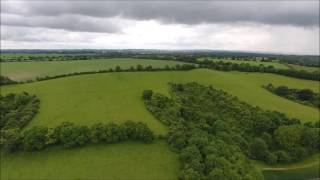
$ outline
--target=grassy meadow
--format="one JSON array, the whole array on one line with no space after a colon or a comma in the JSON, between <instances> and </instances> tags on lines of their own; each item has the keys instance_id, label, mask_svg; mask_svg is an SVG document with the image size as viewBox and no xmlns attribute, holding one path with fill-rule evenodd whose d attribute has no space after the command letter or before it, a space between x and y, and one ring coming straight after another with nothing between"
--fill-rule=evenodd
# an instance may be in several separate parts
<instances>
[{"instance_id":1,"label":"grassy meadow","mask_svg":"<svg viewBox=\"0 0 320 180\"><path fill-rule=\"evenodd\" d=\"M173 66L184 63L180 62L161 60L151 60L128 58L115 58L111 59L107 59L101 60L102 59L90 60L62 61L36 61L14 62L1 62L1 75L6 76L13 80L20 81L34 79L37 77L51 76L70 73L75 72L82 72L103 70L107 70L119 66L124 69L128 69L132 66L135 67L139 64L145 67L151 65L156 68L164 68L166 65Z\"/></svg>"},{"instance_id":2,"label":"grassy meadow","mask_svg":"<svg viewBox=\"0 0 320 180\"><path fill-rule=\"evenodd\" d=\"M0 180L19 179L75 179L123 179L127 177L138 180L145 179L145 180L156 179L177 179L179 171L179 163L177 155L170 151L166 142L162 141L157 141L151 144L146 144L134 142L127 142L118 144L106 145L92 145L81 148L67 149L56 147L38 152L20 152L7 155L2 155L1 160L1 173Z\"/></svg>"}]
</instances>

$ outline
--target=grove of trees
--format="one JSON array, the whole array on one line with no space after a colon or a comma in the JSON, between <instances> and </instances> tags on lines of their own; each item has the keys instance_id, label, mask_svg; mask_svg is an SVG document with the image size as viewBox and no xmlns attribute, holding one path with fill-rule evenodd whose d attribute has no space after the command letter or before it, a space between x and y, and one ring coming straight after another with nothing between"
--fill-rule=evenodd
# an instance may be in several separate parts
<instances>
[{"instance_id":1,"label":"grove of trees","mask_svg":"<svg viewBox=\"0 0 320 180\"><path fill-rule=\"evenodd\" d=\"M207 87L194 83L188 83L186 84L170 84L170 97L155 93L150 97L144 98L147 109L158 119L169 126L169 131L167 140L173 149L179 153L182 165L181 170L181 179L188 179L263 179L261 173L255 169L253 165L249 159L255 159L271 164L295 162L300 160L314 153L319 152L320 144L320 130L319 123L310 123L302 124L298 119L291 119L280 113L276 112L266 111L243 102L232 96L220 90L217 90L212 87Z\"/></svg>"},{"instance_id":2,"label":"grove of trees","mask_svg":"<svg viewBox=\"0 0 320 180\"><path fill-rule=\"evenodd\" d=\"M290 88L286 86L280 86L276 87L272 84L267 84L269 85L264 86L267 90L280 96L303 104L315 107L320 108L320 94L312 91L313 90L307 89L298 89Z\"/></svg>"}]
</instances>

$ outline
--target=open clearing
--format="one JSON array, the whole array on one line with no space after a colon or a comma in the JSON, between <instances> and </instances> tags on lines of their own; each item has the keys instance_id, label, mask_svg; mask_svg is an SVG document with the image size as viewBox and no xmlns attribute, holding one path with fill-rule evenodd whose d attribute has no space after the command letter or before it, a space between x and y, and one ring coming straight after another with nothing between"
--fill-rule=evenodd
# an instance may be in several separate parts
<instances>
[{"instance_id":1,"label":"open clearing","mask_svg":"<svg viewBox=\"0 0 320 180\"><path fill-rule=\"evenodd\" d=\"M65 61L51 61L15 62L4 62L0 63L1 67L1 75L6 76L13 80L20 81L34 79L37 77L51 76L65 74L75 72L82 72L103 70L107 70L119 66L123 69L128 69L132 66L135 67L139 64L145 67L151 65L155 68L163 68L167 65L172 66L179 64L186 64L181 62L162 60L148 60L144 59L124 58L114 58L112 59L87 60Z\"/></svg>"},{"instance_id":2,"label":"open clearing","mask_svg":"<svg viewBox=\"0 0 320 180\"><path fill-rule=\"evenodd\" d=\"M217 62L220 61L233 63L240 64L247 64L251 65L256 66L262 65L267 66L271 65L272 66L275 68L280 69L288 69L290 68L283 64L281 64L278 62L267 62L257 61L241 60L235 60L223 59L219 59L207 58L209 60ZM206 59L206 58L200 58L197 60L201 60L199 61Z\"/></svg>"},{"instance_id":3,"label":"open clearing","mask_svg":"<svg viewBox=\"0 0 320 180\"><path fill-rule=\"evenodd\" d=\"M14 179L100 179L122 179L126 177L130 177L130 179L177 179L179 171L179 163L177 155L170 151L166 142L162 141L157 141L151 144L147 144L132 142L106 145L102 144L98 145L92 145L81 148L69 149L62 149L58 147L52 148L39 152L21 152L8 155L2 156L1 161L1 180Z\"/></svg>"},{"instance_id":4,"label":"open clearing","mask_svg":"<svg viewBox=\"0 0 320 180\"><path fill-rule=\"evenodd\" d=\"M319 111L315 108L299 104L273 94L261 87L266 84L283 85L294 88L308 88L319 92L319 83L315 81L302 80L273 74L259 73L226 72L204 69L199 69L185 72L128 72L82 75L25 84L0 87L2 94L25 91L38 96L41 100L40 111L28 126L40 125L52 127L64 121L89 125L99 122L122 122L127 120L140 121L147 123L156 134L166 134L167 128L152 116L146 109L141 99L142 90L149 89L168 95L167 82L188 82L195 81L205 85L210 85L228 92L251 104L256 105L268 110L275 110L285 113L291 117L295 117L305 121L315 121L319 119ZM120 179L126 177L130 177L138 179L153 179L157 177L165 179L177 179L179 171L179 161L175 154L171 152L165 142L158 142L148 145L130 142L121 144L92 146L71 150L62 150L54 148L42 152L32 153L23 152L7 156L1 159L2 167L1 179L12 178L32 178L36 177L40 179L59 176L60 179L68 179L72 177L79 179L109 177L113 179ZM143 162L143 166L138 166Z\"/></svg>"}]
</instances>

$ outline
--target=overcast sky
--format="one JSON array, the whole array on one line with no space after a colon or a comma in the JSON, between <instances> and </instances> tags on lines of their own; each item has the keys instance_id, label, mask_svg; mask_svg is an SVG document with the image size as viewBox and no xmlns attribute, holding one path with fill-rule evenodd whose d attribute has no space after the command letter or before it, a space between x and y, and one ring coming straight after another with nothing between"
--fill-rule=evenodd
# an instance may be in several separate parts
<instances>
[{"instance_id":1,"label":"overcast sky","mask_svg":"<svg viewBox=\"0 0 320 180\"><path fill-rule=\"evenodd\" d=\"M197 49L228 50L255 51L300 54L310 54L319 55L319 1L306 0L298 1L294 0L288 1L200 1L195 2L187 1L139 1L135 0L115 2L111 1L91 1L79 0L53 1L49 2L39 0L35 1L27 0L21 1L1 0L1 48L30 49L92 48L101 49Z\"/></svg>"}]
</instances>

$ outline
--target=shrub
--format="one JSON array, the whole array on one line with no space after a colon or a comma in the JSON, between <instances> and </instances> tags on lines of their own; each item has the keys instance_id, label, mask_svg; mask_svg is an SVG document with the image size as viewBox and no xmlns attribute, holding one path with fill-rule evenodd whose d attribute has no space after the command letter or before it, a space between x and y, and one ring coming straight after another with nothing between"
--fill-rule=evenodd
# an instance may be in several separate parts
<instances>
[{"instance_id":1,"label":"shrub","mask_svg":"<svg viewBox=\"0 0 320 180\"><path fill-rule=\"evenodd\" d=\"M144 89L142 98L145 100L151 100L152 94L153 96L153 91L151 90L145 90Z\"/></svg>"},{"instance_id":2,"label":"shrub","mask_svg":"<svg viewBox=\"0 0 320 180\"><path fill-rule=\"evenodd\" d=\"M1 130L0 133L0 147L7 151L11 152L15 151L19 149L21 144L20 130L16 128L14 128L12 129Z\"/></svg>"},{"instance_id":3,"label":"shrub","mask_svg":"<svg viewBox=\"0 0 320 180\"><path fill-rule=\"evenodd\" d=\"M48 128L44 127L36 126L27 130L23 133L23 137L22 141L24 149L31 151L34 150L40 150L45 148L47 140L48 140L47 133L48 135Z\"/></svg>"}]
</instances>

